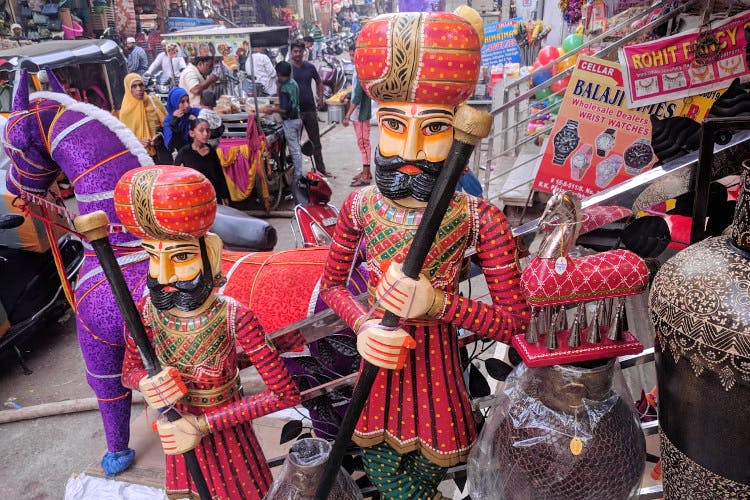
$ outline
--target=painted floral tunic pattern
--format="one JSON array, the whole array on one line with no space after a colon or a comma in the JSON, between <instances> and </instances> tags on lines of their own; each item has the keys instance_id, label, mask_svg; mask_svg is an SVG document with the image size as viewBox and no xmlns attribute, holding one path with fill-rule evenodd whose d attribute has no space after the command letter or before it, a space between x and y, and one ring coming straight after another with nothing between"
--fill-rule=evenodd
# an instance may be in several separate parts
<instances>
[{"instance_id":1,"label":"painted floral tunic pattern","mask_svg":"<svg viewBox=\"0 0 750 500\"><path fill-rule=\"evenodd\" d=\"M261 499L270 488L272 478L263 453L251 426L252 419L298 404L299 394L276 350L267 338L254 314L248 309L229 297L218 296L207 310L190 318L180 317L155 309L146 296L140 307L146 330L161 364L176 367L180 372L189 392L177 405L178 411L206 415L211 431L194 450L214 499ZM169 498L199 498L182 455L166 455L166 487ZM267 387L265 391L243 398L240 384L236 345L240 346L257 369ZM122 384L135 390L146 373L134 341L127 335Z\"/></svg>"},{"instance_id":2,"label":"painted floral tunic pattern","mask_svg":"<svg viewBox=\"0 0 750 500\"><path fill-rule=\"evenodd\" d=\"M405 368L400 371L380 370L355 432L354 441L365 448L384 441L403 454L417 449L433 463L446 467L465 460L476 432L460 364L457 327L465 328L483 336L507 343L513 334L521 333L528 318L528 311L519 286L520 274L515 263L515 246L510 229L501 211L487 202L458 192L453 198L422 270L434 286L446 291L446 304L438 319L418 319L403 321L402 325L416 341L417 347L409 353ZM321 296L351 328L368 312L345 290L346 279L360 241L364 236L371 294L391 261L403 262L424 210L404 208L387 199L373 186L351 193L342 207L322 281ZM476 247L476 256L486 278L492 303L482 303L458 295L458 277L465 249Z\"/></svg>"}]
</instances>

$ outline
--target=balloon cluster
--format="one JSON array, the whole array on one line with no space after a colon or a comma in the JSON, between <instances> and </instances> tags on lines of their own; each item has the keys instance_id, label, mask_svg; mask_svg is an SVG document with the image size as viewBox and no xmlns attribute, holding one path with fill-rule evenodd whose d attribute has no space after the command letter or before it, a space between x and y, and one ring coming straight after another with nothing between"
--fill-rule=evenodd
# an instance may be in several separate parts
<instances>
[{"instance_id":1,"label":"balloon cluster","mask_svg":"<svg viewBox=\"0 0 750 500\"><path fill-rule=\"evenodd\" d=\"M551 45L543 47L538 54L536 60L532 66L531 80L534 87L542 84L557 74L564 71L573 66L577 63L578 56L583 53L590 53L589 49L583 49L576 54L566 58L550 68L540 69L561 56L578 48L583 44L583 37L578 34L571 34L566 37L563 42L561 47L551 46ZM543 100L553 94L558 97L564 92L570 81L570 75L565 77L551 84L551 86L541 90L535 94L536 99Z\"/></svg>"},{"instance_id":2,"label":"balloon cluster","mask_svg":"<svg viewBox=\"0 0 750 500\"><path fill-rule=\"evenodd\" d=\"M562 14L563 19L569 24L574 24L581 20L582 14L582 8L583 0L560 0L558 5L560 10Z\"/></svg>"}]
</instances>

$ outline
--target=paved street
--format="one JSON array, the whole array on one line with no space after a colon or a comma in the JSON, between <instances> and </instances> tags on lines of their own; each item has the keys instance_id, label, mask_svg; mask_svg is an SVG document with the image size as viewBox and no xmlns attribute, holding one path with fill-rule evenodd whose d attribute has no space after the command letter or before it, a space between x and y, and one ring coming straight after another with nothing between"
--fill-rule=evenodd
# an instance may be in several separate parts
<instances>
[{"instance_id":1,"label":"paved street","mask_svg":"<svg viewBox=\"0 0 750 500\"><path fill-rule=\"evenodd\" d=\"M0 455L5 459L0 471L3 499L62 499L66 481L71 473L81 472L101 458L105 448L103 432L98 412L89 411L12 423L0 424ZM94 396L85 382L85 372L77 342L74 321L71 317L59 324L54 324L23 348L23 354L33 374L25 376L13 356L5 356L0 362L0 400L3 404L2 411L13 411L13 407L26 407ZM336 177L329 180L334 193L332 203L338 206L352 189L348 185L361 166L353 128L337 125L322 138L323 152L327 167ZM279 240L276 249L294 248L288 218L269 219L277 229ZM134 405L134 420L141 412L142 405ZM373 146L377 139L377 129L372 127ZM281 208L291 210L293 202L289 201ZM326 130L327 124L321 121L321 130ZM310 166L310 160L305 157L305 164ZM325 120L326 114L321 112L321 117Z\"/></svg>"}]
</instances>

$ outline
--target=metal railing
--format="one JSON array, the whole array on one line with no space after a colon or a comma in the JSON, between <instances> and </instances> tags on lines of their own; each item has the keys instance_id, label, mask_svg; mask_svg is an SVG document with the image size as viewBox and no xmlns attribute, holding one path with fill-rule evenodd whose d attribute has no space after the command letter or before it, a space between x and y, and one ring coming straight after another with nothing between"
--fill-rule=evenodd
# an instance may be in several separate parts
<instances>
[{"instance_id":1,"label":"metal railing","mask_svg":"<svg viewBox=\"0 0 750 500\"><path fill-rule=\"evenodd\" d=\"M520 78L506 85L504 79L501 85L502 103L499 107L491 111L494 123L493 131L486 141L486 153L482 163L485 167L482 181L486 198L502 207L504 196L531 184L534 180L525 180L514 186L499 186L500 182L507 179L512 172L524 168L530 168L542 157L542 150L507 169L498 168L494 173L489 166L506 156L517 157L523 145L533 142L537 145L550 131L553 125L548 125L531 133L526 133L529 122L551 112L562 103L551 103L540 109L532 110L530 99L542 90L549 89L554 84L570 76L575 68L574 64L538 85L528 88L531 77ZM696 0L690 0L659 15L636 30L628 29L634 22L651 15L658 9L665 6L661 2L653 5L586 42L579 47L566 53L536 70L538 72L549 70L571 57L576 57L583 51L591 52L594 57L604 58L630 42L668 22L694 4ZM595 52L590 51L623 30L629 33ZM566 90L562 89L550 94L550 96L562 96ZM526 205L530 204L533 191L529 189ZM490 194L490 187L498 184L496 191Z\"/></svg>"}]
</instances>

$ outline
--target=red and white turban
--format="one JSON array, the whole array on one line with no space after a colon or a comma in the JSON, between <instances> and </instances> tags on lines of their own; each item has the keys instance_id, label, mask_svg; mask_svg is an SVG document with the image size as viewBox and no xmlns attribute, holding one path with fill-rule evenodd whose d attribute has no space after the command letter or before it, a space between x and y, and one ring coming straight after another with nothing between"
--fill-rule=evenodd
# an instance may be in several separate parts
<instances>
[{"instance_id":1,"label":"red and white turban","mask_svg":"<svg viewBox=\"0 0 750 500\"><path fill-rule=\"evenodd\" d=\"M449 12L411 12L381 15L366 24L358 36L355 57L357 76L367 94L377 102L406 102L420 104L431 104L456 105L468 99L474 92L480 67L480 51L483 41L474 26L465 18Z\"/></svg>"},{"instance_id":2,"label":"red and white turban","mask_svg":"<svg viewBox=\"0 0 750 500\"><path fill-rule=\"evenodd\" d=\"M216 196L213 186L203 174L191 168L166 165L139 167L124 174L115 186L114 199L116 212L121 222L128 231L141 238L163 240L193 240L206 235L214 221L216 213Z\"/></svg>"}]
</instances>

